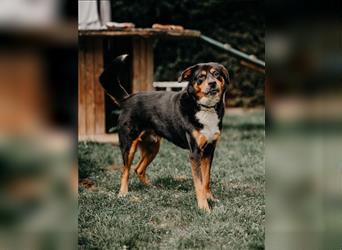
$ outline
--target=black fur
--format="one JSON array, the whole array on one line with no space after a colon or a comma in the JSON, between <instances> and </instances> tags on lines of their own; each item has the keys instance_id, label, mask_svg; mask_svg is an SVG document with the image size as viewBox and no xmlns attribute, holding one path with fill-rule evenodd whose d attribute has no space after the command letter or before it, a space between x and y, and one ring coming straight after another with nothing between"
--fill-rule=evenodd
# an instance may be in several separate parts
<instances>
[{"instance_id":1,"label":"black fur","mask_svg":"<svg viewBox=\"0 0 342 250\"><path fill-rule=\"evenodd\" d=\"M187 132L191 134L192 130L196 128L200 129L204 126L199 123L195 117L196 112L200 111L200 107L196 102L194 95L192 84L189 84L187 88L180 92L153 91L136 93L129 96L126 91L122 88L118 78L119 74L123 68L123 63L122 56L118 56L113 62L100 76L100 81L103 87L110 96L114 98L116 102L120 104L122 111L118 121L119 129L119 133L128 133L129 137L133 140L143 131L148 130L153 130L158 135L168 140L178 146L185 149L190 149L185 134ZM222 99L215 108L221 121L224 114L224 103ZM219 123L219 128L222 129L222 122Z\"/></svg>"},{"instance_id":2,"label":"black fur","mask_svg":"<svg viewBox=\"0 0 342 250\"><path fill-rule=\"evenodd\" d=\"M184 149L190 149L190 158L194 160L198 166L196 173L200 174L200 162L203 156L209 158L211 164L216 144L216 142L208 144L204 149L200 149L192 135L192 131L202 129L203 125L199 122L195 116L201 108L197 101L193 84L199 71L206 67L214 67L222 74L225 84L229 83L228 72L224 67L216 63L198 64L187 69L183 72L179 79L180 81L187 80L189 81L187 88L179 92L161 92L163 91L142 92L128 95L125 90L121 87L118 76L123 66L123 55L114 60L113 64L104 71L100 77L100 81L107 93L121 106L121 113L118 120L120 146L122 153L124 164L126 164L129 151L133 141L144 131L150 132L168 140L178 146ZM227 86L225 86L220 100L214 107L219 119L219 129L222 130L222 120L224 113L224 92Z\"/></svg>"},{"instance_id":3,"label":"black fur","mask_svg":"<svg viewBox=\"0 0 342 250\"><path fill-rule=\"evenodd\" d=\"M119 105L124 98L129 96L129 95L120 83L120 79L119 78L122 71L124 67L124 64L128 55L124 55L118 56L102 73L99 78L99 80L102 86L105 90L108 95Z\"/></svg>"}]
</instances>

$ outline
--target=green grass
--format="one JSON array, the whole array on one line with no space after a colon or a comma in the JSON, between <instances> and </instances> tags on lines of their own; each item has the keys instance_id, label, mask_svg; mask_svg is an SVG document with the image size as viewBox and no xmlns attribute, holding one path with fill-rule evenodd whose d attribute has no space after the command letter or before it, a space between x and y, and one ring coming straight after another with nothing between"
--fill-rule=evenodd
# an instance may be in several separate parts
<instances>
[{"instance_id":1,"label":"green grass","mask_svg":"<svg viewBox=\"0 0 342 250\"><path fill-rule=\"evenodd\" d=\"M213 193L220 201L212 203L212 211L209 215L197 209L191 173L187 150L182 150L163 139L159 154L149 167L147 173L153 185L148 187L141 184L135 174L132 165L130 178L129 195L124 198L116 198L119 186L121 159L119 148L110 144L102 144L87 142L79 143L79 159L80 177L89 179L95 183L95 187L90 189L79 187L79 249L114 249L118 248L137 249L182 249L186 248L195 249L264 249L265 202L264 198L265 186L264 151L264 112L256 112L245 115L226 115L223 127L223 134L216 150L212 170L211 188ZM136 154L135 163L140 155ZM111 169L110 165L116 166Z\"/></svg>"}]
</instances>

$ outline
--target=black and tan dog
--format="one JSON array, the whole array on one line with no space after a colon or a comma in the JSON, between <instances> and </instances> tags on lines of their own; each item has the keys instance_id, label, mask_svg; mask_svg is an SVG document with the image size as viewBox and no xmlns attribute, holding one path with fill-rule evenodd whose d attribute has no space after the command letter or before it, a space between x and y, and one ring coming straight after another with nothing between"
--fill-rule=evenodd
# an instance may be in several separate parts
<instances>
[{"instance_id":1,"label":"black and tan dog","mask_svg":"<svg viewBox=\"0 0 342 250\"><path fill-rule=\"evenodd\" d=\"M135 168L136 174L144 184L150 183L146 176L146 170L148 166L156 156L159 150L161 137L165 139L184 149L189 149L193 177L197 200L199 208L209 211L208 199L214 199L210 189L210 172L215 148L222 129L222 119L224 115L224 107L225 93L229 80L227 69L218 63L205 63L197 64L186 69L182 72L179 81L189 81L187 88L180 92L142 92L129 95L120 84L119 73L123 67L123 63L128 55L123 55L116 58L112 64L101 74L100 81L107 93L121 108L121 113L118 120L120 148L122 153L124 167L122 175L119 196L125 196L128 191L128 181L130 168L136 151L139 146L141 153L141 157Z\"/></svg>"}]
</instances>

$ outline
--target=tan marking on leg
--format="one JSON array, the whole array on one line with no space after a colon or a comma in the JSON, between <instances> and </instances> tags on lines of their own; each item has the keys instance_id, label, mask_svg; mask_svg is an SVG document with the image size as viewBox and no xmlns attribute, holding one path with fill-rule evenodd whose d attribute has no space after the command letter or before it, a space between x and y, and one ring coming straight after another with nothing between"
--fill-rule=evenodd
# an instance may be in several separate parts
<instances>
[{"instance_id":1,"label":"tan marking on leg","mask_svg":"<svg viewBox=\"0 0 342 250\"><path fill-rule=\"evenodd\" d=\"M127 162L123 169L121 177L121 181L120 190L118 196L120 197L125 196L128 192L128 187L129 173L132 162L134 158L134 156L142 136L145 132L144 130L138 137L138 138L133 141L129 151L128 156Z\"/></svg>"},{"instance_id":2,"label":"tan marking on leg","mask_svg":"<svg viewBox=\"0 0 342 250\"><path fill-rule=\"evenodd\" d=\"M204 192L207 198L207 193L210 192L210 158L208 157L206 157L201 160L201 169L203 180L203 186Z\"/></svg>"},{"instance_id":3,"label":"tan marking on leg","mask_svg":"<svg viewBox=\"0 0 342 250\"><path fill-rule=\"evenodd\" d=\"M208 205L207 199L204 192L202 180L202 174L200 168L201 166L193 159L191 159L192 171L193 178L195 189L198 206L200 209L204 209L205 211L210 212L209 203Z\"/></svg>"},{"instance_id":4,"label":"tan marking on leg","mask_svg":"<svg viewBox=\"0 0 342 250\"><path fill-rule=\"evenodd\" d=\"M213 137L213 141L215 141L215 144L220 138L221 133L219 131L215 133Z\"/></svg>"},{"instance_id":5,"label":"tan marking on leg","mask_svg":"<svg viewBox=\"0 0 342 250\"><path fill-rule=\"evenodd\" d=\"M140 181L146 185L150 183L147 177L146 176L146 170L149 165L153 160L159 151L160 145L160 137L153 135L148 138L143 138L141 143L140 144L141 157L135 168L135 171Z\"/></svg>"},{"instance_id":6,"label":"tan marking on leg","mask_svg":"<svg viewBox=\"0 0 342 250\"><path fill-rule=\"evenodd\" d=\"M194 137L199 148L202 150L204 149L208 142L207 138L197 130L193 130L192 135Z\"/></svg>"},{"instance_id":7,"label":"tan marking on leg","mask_svg":"<svg viewBox=\"0 0 342 250\"><path fill-rule=\"evenodd\" d=\"M206 198L214 201L218 201L219 200L215 199L211 191L210 186L211 171L212 157L214 156L208 156L204 158L203 159L201 162L202 163L201 168L203 179L203 185L204 191Z\"/></svg>"}]
</instances>

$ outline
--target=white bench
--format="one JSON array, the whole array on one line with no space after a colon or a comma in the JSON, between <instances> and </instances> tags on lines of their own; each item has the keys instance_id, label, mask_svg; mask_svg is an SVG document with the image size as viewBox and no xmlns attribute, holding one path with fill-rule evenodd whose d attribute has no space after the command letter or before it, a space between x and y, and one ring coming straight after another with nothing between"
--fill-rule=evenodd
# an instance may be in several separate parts
<instances>
[{"instance_id":1,"label":"white bench","mask_svg":"<svg viewBox=\"0 0 342 250\"><path fill-rule=\"evenodd\" d=\"M184 82L168 81L164 81L162 82L153 82L153 87L156 89L160 89L168 91L175 91L175 89L177 90L182 89L182 90L187 86L188 82Z\"/></svg>"}]
</instances>

